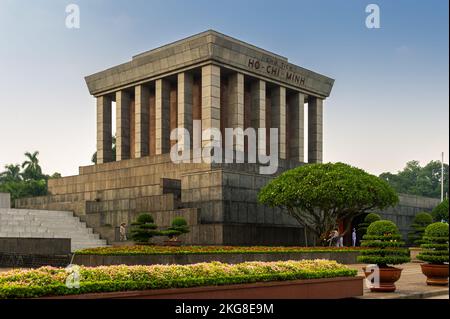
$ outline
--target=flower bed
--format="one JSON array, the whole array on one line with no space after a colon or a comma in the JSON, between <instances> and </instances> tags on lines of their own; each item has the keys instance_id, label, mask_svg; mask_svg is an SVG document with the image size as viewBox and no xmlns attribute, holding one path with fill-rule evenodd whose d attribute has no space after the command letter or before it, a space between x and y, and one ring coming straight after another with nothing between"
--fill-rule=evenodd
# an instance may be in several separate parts
<instances>
[{"instance_id":1,"label":"flower bed","mask_svg":"<svg viewBox=\"0 0 450 319\"><path fill-rule=\"evenodd\" d=\"M301 261L266 262L249 262L233 265L216 262L187 265L120 266L84 267L79 267L80 280L79 288L68 288L65 284L68 273L65 269L61 268L44 267L32 270L13 270L0 274L0 298L25 298L107 292L154 289L179 288L226 285L273 281L280 281L345 277L355 277L358 272L334 261L324 260L303 260Z\"/></svg>"},{"instance_id":2,"label":"flower bed","mask_svg":"<svg viewBox=\"0 0 450 319\"><path fill-rule=\"evenodd\" d=\"M136 245L134 246L125 246L107 247L91 248L77 251L76 254L81 255L98 255L121 256L144 255L153 255L176 254L184 255L185 254L238 254L281 253L301 253L305 252L324 253L333 252L342 253L360 251L362 247L346 247L342 248L334 247L291 247L251 246L177 246L179 247L171 246Z\"/></svg>"}]
</instances>

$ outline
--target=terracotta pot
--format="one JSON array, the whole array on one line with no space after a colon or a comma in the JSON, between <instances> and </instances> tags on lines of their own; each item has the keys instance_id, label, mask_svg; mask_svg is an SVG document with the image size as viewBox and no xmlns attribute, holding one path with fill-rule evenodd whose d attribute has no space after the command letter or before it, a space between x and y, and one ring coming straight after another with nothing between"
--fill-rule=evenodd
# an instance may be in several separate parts
<instances>
[{"instance_id":1,"label":"terracotta pot","mask_svg":"<svg viewBox=\"0 0 450 319\"><path fill-rule=\"evenodd\" d=\"M395 282L399 280L400 276L401 276L402 268L390 267L379 267L379 285L374 285L369 289L373 292L394 292L396 289ZM363 267L364 272L367 277L373 273L366 271L366 267Z\"/></svg>"},{"instance_id":2,"label":"terracotta pot","mask_svg":"<svg viewBox=\"0 0 450 319\"><path fill-rule=\"evenodd\" d=\"M422 270L423 274L427 277L426 283L429 285L448 285L449 269L449 265L447 264L430 264L426 263L421 265Z\"/></svg>"}]
</instances>

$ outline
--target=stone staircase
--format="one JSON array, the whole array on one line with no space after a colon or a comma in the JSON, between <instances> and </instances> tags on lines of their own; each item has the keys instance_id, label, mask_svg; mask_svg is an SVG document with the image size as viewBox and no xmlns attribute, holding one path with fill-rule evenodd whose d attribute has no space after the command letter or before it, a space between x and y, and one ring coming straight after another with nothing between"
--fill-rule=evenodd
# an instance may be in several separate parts
<instances>
[{"instance_id":1,"label":"stone staircase","mask_svg":"<svg viewBox=\"0 0 450 319\"><path fill-rule=\"evenodd\" d=\"M26 209L18 209L0 208L0 237L25 238L71 238L71 251L73 252L80 249L107 246L106 240L100 239L99 234L94 233L92 228L88 228L85 223L80 221L79 217L75 217L71 211L32 210Z\"/></svg>"}]
</instances>

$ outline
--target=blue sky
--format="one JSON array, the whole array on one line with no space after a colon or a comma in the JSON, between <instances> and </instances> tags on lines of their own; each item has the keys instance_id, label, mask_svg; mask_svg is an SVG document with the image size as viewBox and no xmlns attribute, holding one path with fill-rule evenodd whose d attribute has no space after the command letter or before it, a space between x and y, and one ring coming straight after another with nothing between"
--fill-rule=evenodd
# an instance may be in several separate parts
<instances>
[{"instance_id":1,"label":"blue sky","mask_svg":"<svg viewBox=\"0 0 450 319\"><path fill-rule=\"evenodd\" d=\"M206 1L202 0L180 1L155 0L113 1L100 0L72 1L43 0L39 1L0 0L0 170L7 163L22 163L24 151L40 150L43 169L48 173L57 171L65 175L76 174L79 165L89 165L91 155L95 150L95 100L89 94L84 81L85 76L126 61L136 54L208 29L216 30L287 57L291 62L337 79L331 97L325 101L324 118L324 161L346 162L376 174L386 171L398 171L409 160L418 159L423 164L439 157L443 150L448 163L449 127L448 1L316 1ZM78 4L81 12L81 29L66 29L65 24L65 7L71 3ZM367 29L365 7L370 3L378 3L381 13L381 29Z\"/></svg>"}]
</instances>

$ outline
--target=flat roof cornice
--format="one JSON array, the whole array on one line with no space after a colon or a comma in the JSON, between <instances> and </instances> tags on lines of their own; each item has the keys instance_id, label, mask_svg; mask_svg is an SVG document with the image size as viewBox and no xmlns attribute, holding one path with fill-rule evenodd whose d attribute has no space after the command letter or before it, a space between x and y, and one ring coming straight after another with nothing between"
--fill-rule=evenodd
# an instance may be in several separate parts
<instances>
[{"instance_id":1,"label":"flat roof cornice","mask_svg":"<svg viewBox=\"0 0 450 319\"><path fill-rule=\"evenodd\" d=\"M199 65L204 65L206 61L218 62L222 65L229 66L234 69L242 70L245 74L253 74L273 82L292 87L304 92L325 98L329 96L334 83L333 79L312 71L290 63L287 58L217 32L209 30L198 34L160 47L134 56L131 61L116 66L89 76L85 78L88 87L91 94L97 96L119 89L141 83L156 77L172 73L178 70L193 68Z\"/></svg>"}]
</instances>

